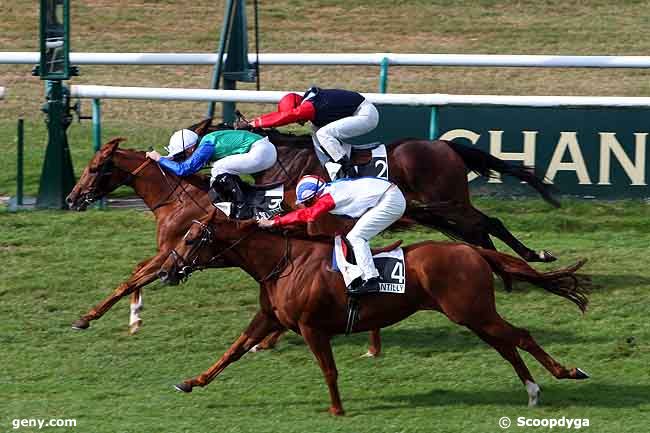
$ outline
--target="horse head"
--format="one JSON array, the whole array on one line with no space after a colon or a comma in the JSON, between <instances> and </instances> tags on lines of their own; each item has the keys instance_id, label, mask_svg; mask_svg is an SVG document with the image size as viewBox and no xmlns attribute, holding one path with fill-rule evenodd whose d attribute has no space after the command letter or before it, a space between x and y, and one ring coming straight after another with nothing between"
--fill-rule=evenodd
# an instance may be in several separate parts
<instances>
[{"instance_id":1,"label":"horse head","mask_svg":"<svg viewBox=\"0 0 650 433\"><path fill-rule=\"evenodd\" d=\"M108 194L122 184L128 174L120 170L115 170L114 156L121 142L126 141L125 138L119 137L111 140L102 147L93 157L88 165L84 170L80 178L66 199L67 206L73 210L84 211L92 203Z\"/></svg>"},{"instance_id":2,"label":"horse head","mask_svg":"<svg viewBox=\"0 0 650 433\"><path fill-rule=\"evenodd\" d=\"M205 217L199 220L194 220L181 240L172 250L158 272L158 276L163 283L175 285L188 278L192 272L210 267L222 267L228 265L226 254L239 244L250 233L252 228L258 226L254 220L240 221L228 218L224 213L215 208Z\"/></svg>"}]
</instances>

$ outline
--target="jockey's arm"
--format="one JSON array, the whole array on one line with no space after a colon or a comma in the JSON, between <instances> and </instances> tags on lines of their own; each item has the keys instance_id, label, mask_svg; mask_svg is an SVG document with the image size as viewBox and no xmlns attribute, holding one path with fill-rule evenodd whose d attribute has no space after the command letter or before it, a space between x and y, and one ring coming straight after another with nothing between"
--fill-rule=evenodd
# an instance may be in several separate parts
<instances>
[{"instance_id":1,"label":"jockey's arm","mask_svg":"<svg viewBox=\"0 0 650 433\"><path fill-rule=\"evenodd\" d=\"M181 177L187 176L198 172L212 157L214 153L214 145L211 143L200 145L190 157L179 163L167 158L160 158L159 163L163 168Z\"/></svg>"},{"instance_id":2,"label":"jockey's arm","mask_svg":"<svg viewBox=\"0 0 650 433\"><path fill-rule=\"evenodd\" d=\"M253 127L262 128L269 128L287 125L293 123L311 121L315 119L315 109L312 103L307 101L290 111L282 112L279 111L266 114L253 119L252 123Z\"/></svg>"},{"instance_id":3,"label":"jockey's arm","mask_svg":"<svg viewBox=\"0 0 650 433\"><path fill-rule=\"evenodd\" d=\"M309 207L296 210L282 216L276 217L272 220L274 222L273 226L283 226L292 224L307 223L315 221L319 217L324 214L335 208L336 206L335 202L330 194L324 194L323 196L319 197L313 205Z\"/></svg>"}]
</instances>

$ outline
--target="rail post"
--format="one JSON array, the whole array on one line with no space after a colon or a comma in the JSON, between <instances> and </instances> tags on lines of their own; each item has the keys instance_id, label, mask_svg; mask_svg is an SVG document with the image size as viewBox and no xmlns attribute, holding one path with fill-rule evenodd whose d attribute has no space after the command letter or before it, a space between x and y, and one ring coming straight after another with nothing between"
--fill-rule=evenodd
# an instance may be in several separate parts
<instances>
[{"instance_id":1,"label":"rail post","mask_svg":"<svg viewBox=\"0 0 650 433\"><path fill-rule=\"evenodd\" d=\"M24 181L24 173L23 169L24 159L24 120L21 118L19 118L17 124L17 179L16 202L16 206L23 206Z\"/></svg>"},{"instance_id":2,"label":"rail post","mask_svg":"<svg viewBox=\"0 0 650 433\"><path fill-rule=\"evenodd\" d=\"M381 62L380 67L380 75L379 92L382 93L386 93L387 91L388 72L389 64L389 59L386 57L384 57Z\"/></svg>"},{"instance_id":3,"label":"rail post","mask_svg":"<svg viewBox=\"0 0 650 433\"><path fill-rule=\"evenodd\" d=\"M433 106L431 109L429 129L429 139L431 140L435 140L437 139L439 134L437 116L437 107Z\"/></svg>"},{"instance_id":4,"label":"rail post","mask_svg":"<svg viewBox=\"0 0 650 433\"><path fill-rule=\"evenodd\" d=\"M99 151L102 143L101 138L101 100L97 98L92 98L92 117L93 139L93 148L95 152ZM106 199L102 198L98 203L98 207L101 209L106 209Z\"/></svg>"}]
</instances>

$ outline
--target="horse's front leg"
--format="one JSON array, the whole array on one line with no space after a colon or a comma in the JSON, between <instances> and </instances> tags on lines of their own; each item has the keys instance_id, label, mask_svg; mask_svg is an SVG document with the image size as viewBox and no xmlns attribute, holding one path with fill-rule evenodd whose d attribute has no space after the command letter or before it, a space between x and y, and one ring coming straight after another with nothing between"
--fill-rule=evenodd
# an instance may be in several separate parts
<instances>
[{"instance_id":1,"label":"horse's front leg","mask_svg":"<svg viewBox=\"0 0 650 433\"><path fill-rule=\"evenodd\" d=\"M141 329L142 325L142 320L140 314L144 307L143 302L142 294L142 290L138 288L131 293L130 304L129 329L129 334L132 335L136 333Z\"/></svg>"},{"instance_id":2,"label":"horse's front leg","mask_svg":"<svg viewBox=\"0 0 650 433\"><path fill-rule=\"evenodd\" d=\"M195 378L187 380L175 386L178 391L191 392L193 387L198 386L205 387L229 365L238 360L257 344L270 334L276 331L284 328L275 317L259 310L247 328L219 360L205 372Z\"/></svg>"},{"instance_id":3,"label":"horse's front leg","mask_svg":"<svg viewBox=\"0 0 650 433\"><path fill-rule=\"evenodd\" d=\"M103 316L111 307L123 297L139 289L157 279L157 272L169 254L166 252L157 255L147 260L140 263L129 279L121 284L105 299L72 324L73 329L82 330L88 328L91 320L96 320ZM141 298L141 294L139 294L137 303ZM141 306L136 309L139 314Z\"/></svg>"},{"instance_id":4,"label":"horse's front leg","mask_svg":"<svg viewBox=\"0 0 650 433\"><path fill-rule=\"evenodd\" d=\"M300 329L301 333L317 360L325 378L329 391L331 403L329 411L332 415L343 415L344 413L337 382L338 374L331 347L330 336L316 329L300 324Z\"/></svg>"}]
</instances>

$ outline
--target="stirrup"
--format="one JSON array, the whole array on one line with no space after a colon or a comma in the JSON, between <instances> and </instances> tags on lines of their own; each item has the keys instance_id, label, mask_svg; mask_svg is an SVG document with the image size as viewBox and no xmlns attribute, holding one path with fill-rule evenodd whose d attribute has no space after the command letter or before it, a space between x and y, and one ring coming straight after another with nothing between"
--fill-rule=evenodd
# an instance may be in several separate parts
<instances>
[{"instance_id":1,"label":"stirrup","mask_svg":"<svg viewBox=\"0 0 650 433\"><path fill-rule=\"evenodd\" d=\"M358 298L354 296L348 296L347 313L347 320L345 332L345 335L349 335L353 330L359 319L360 303Z\"/></svg>"}]
</instances>

